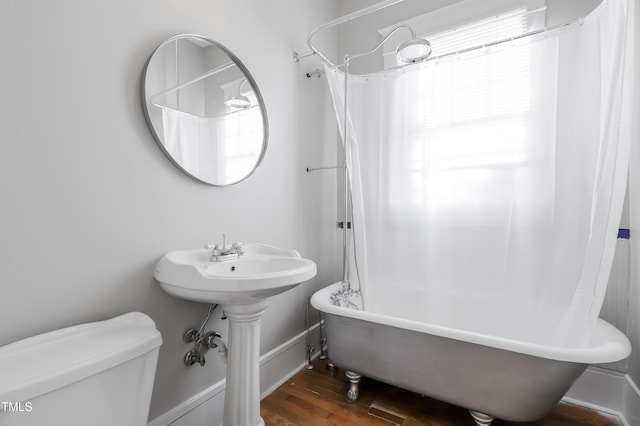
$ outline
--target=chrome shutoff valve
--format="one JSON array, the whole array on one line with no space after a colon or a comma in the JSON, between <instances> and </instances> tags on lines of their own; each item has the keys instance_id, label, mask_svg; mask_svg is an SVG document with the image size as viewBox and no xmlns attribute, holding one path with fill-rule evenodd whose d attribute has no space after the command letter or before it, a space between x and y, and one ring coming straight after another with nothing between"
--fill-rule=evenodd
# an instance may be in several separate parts
<instances>
[{"instance_id":1,"label":"chrome shutoff valve","mask_svg":"<svg viewBox=\"0 0 640 426\"><path fill-rule=\"evenodd\" d=\"M203 338L203 345L209 349L217 348L218 344L216 343L216 339L220 339L221 335L219 333L212 331L210 331L205 334Z\"/></svg>"},{"instance_id":2,"label":"chrome shutoff valve","mask_svg":"<svg viewBox=\"0 0 640 426\"><path fill-rule=\"evenodd\" d=\"M187 343L193 342L197 340L199 336L198 335L198 331L192 328L186 331L183 335L183 341Z\"/></svg>"},{"instance_id":3,"label":"chrome shutoff valve","mask_svg":"<svg viewBox=\"0 0 640 426\"><path fill-rule=\"evenodd\" d=\"M184 361L185 365L186 365L190 366L196 364L194 363L198 363L202 366L204 366L206 361L204 356L203 356L201 352L196 349L191 349L185 356Z\"/></svg>"}]
</instances>

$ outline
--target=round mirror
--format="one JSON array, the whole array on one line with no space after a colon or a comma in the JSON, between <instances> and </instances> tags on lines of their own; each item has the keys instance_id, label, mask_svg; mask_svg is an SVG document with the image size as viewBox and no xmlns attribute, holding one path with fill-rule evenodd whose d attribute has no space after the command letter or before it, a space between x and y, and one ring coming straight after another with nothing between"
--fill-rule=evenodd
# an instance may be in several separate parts
<instances>
[{"instance_id":1,"label":"round mirror","mask_svg":"<svg viewBox=\"0 0 640 426\"><path fill-rule=\"evenodd\" d=\"M186 174L205 183L222 186L237 183L251 175L261 161L265 153L268 135L268 124L263 100L254 80L242 62L225 47L213 41L197 35L178 35L162 43L152 54L144 70L142 88L142 95L147 121L159 145L172 162Z\"/></svg>"}]
</instances>

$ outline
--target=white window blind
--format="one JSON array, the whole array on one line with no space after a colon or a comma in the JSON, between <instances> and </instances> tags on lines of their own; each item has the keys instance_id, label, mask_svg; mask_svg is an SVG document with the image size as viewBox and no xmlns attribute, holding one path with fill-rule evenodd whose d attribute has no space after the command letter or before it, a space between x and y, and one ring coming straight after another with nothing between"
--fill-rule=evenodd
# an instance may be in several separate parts
<instances>
[{"instance_id":1,"label":"white window blind","mask_svg":"<svg viewBox=\"0 0 640 426\"><path fill-rule=\"evenodd\" d=\"M505 39L525 33L527 30L527 19L528 13L527 8L523 7L505 13L480 20L445 31L433 34L423 36L432 43L432 56L438 56L489 43Z\"/></svg>"},{"instance_id":2,"label":"white window blind","mask_svg":"<svg viewBox=\"0 0 640 426\"><path fill-rule=\"evenodd\" d=\"M521 40L519 49L495 48L492 54L488 55L481 51L465 55L464 61L449 57L434 69L434 84L428 96L437 98L433 102L425 98L425 114L428 127L439 127L473 120L494 118L529 111L531 98L530 58L526 40ZM527 32L527 8L521 8L490 18L481 20L426 37L431 41L435 56L454 52L509 38ZM432 111L428 106L437 106Z\"/></svg>"}]
</instances>

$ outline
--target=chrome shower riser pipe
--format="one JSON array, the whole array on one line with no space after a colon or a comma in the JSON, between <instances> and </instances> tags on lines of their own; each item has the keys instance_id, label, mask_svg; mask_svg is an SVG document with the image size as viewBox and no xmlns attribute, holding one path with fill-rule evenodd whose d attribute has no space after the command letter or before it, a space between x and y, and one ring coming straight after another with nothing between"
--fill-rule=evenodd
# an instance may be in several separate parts
<instances>
[{"instance_id":1,"label":"chrome shower riser pipe","mask_svg":"<svg viewBox=\"0 0 640 426\"><path fill-rule=\"evenodd\" d=\"M349 59L347 55L345 59L344 88L344 108L343 139L344 171L343 175L344 183L344 222L345 226L343 228L343 278L342 282L344 291L350 291L348 259L348 231L349 227L347 225L349 222L349 174L347 158L348 148L347 150L348 136L348 101L348 71Z\"/></svg>"},{"instance_id":2,"label":"chrome shower riser pipe","mask_svg":"<svg viewBox=\"0 0 640 426\"><path fill-rule=\"evenodd\" d=\"M311 48L312 52L316 54L331 67L336 67L312 42L312 38L316 33L361 17L401 2L405 0L386 0L368 7L351 13L335 19L319 26L318 26L311 30L307 37L307 45ZM302 55L297 55L298 58L309 56L311 54L304 54Z\"/></svg>"},{"instance_id":3,"label":"chrome shower riser pipe","mask_svg":"<svg viewBox=\"0 0 640 426\"><path fill-rule=\"evenodd\" d=\"M319 325L320 347L320 352L319 359L321 360L325 360L327 359L327 355L326 348L327 340L324 334L323 328L324 324L323 316L321 311L318 311Z\"/></svg>"},{"instance_id":4,"label":"chrome shower riser pipe","mask_svg":"<svg viewBox=\"0 0 640 426\"><path fill-rule=\"evenodd\" d=\"M344 213L344 224L347 225L342 227L343 241L342 248L343 252L342 255L343 269L342 280L344 289L350 289L349 277L348 256L348 231L349 227L348 225L349 221L348 212L348 201L349 197L348 193L349 189L348 171L345 163L344 172Z\"/></svg>"},{"instance_id":5,"label":"chrome shower riser pipe","mask_svg":"<svg viewBox=\"0 0 640 426\"><path fill-rule=\"evenodd\" d=\"M306 344L307 362L304 368L308 370L312 370L315 368L312 364L312 357L314 349L311 345L311 338L310 333L311 335L310 316L310 296L307 301L306 308L306 330L307 328L306 337Z\"/></svg>"},{"instance_id":6,"label":"chrome shower riser pipe","mask_svg":"<svg viewBox=\"0 0 640 426\"><path fill-rule=\"evenodd\" d=\"M400 25L396 27L385 36L384 36L382 40L371 49L369 51L363 52L358 53L345 56L345 61L341 64L335 66L337 67L344 66L346 67L349 62L354 59L372 54L380 48L395 32L400 30L405 29L409 31L411 35L411 40L415 39L416 35L415 30L411 27L407 25Z\"/></svg>"}]
</instances>

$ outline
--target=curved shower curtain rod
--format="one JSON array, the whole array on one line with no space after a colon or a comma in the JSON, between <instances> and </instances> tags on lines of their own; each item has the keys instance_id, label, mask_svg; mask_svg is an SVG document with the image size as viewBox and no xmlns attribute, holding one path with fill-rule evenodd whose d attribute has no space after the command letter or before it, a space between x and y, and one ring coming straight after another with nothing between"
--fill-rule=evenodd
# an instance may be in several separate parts
<instances>
[{"instance_id":1,"label":"curved shower curtain rod","mask_svg":"<svg viewBox=\"0 0 640 426\"><path fill-rule=\"evenodd\" d=\"M331 68L337 68L343 66L345 63L335 64L313 44L312 37L319 32L341 24L346 23L358 18L404 1L405 0L386 0L335 19L312 29L307 36L307 43L311 51L303 54L293 53L293 58L296 63L301 59L316 55ZM491 42L428 58L424 61L436 61L440 59L465 53L529 37L566 27L579 22L583 23L584 17L580 17L558 24L534 30L510 37ZM401 25L393 29L375 48L365 54L374 52L394 32L398 29L404 27L408 28L415 34L412 28L406 25ZM603 0L603 3L608 4L609 0ZM363 56L364 54L353 55L355 56Z\"/></svg>"},{"instance_id":2,"label":"curved shower curtain rod","mask_svg":"<svg viewBox=\"0 0 640 426\"><path fill-rule=\"evenodd\" d=\"M337 66L323 54L312 42L312 38L316 33L361 17L373 12L383 9L387 7L405 1L403 0L386 0L368 7L343 16L316 27L310 31L307 37L307 45L311 48L311 52L300 54L294 52L293 57L295 62L297 62L301 59L313 55L317 55L332 68Z\"/></svg>"}]
</instances>

